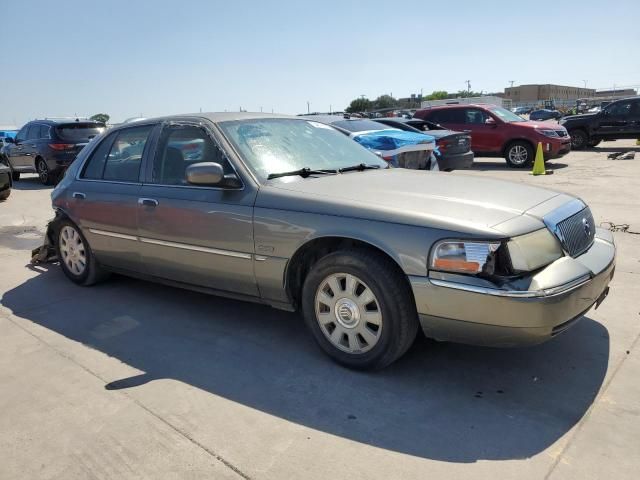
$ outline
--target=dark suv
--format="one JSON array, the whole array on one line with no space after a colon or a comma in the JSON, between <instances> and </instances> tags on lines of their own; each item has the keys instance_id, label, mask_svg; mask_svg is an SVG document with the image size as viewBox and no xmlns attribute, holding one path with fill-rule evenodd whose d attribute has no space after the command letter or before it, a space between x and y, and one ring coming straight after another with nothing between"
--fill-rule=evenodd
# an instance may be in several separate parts
<instances>
[{"instance_id":1,"label":"dark suv","mask_svg":"<svg viewBox=\"0 0 640 480\"><path fill-rule=\"evenodd\" d=\"M29 122L22 127L14 139L7 138L8 143L3 150L4 159L11 169L14 182L20 179L20 173L38 173L42 184L51 185L58 181L66 169L73 161L82 148L94 138L105 130L105 124L89 120L66 120L36 120Z\"/></svg>"},{"instance_id":2,"label":"dark suv","mask_svg":"<svg viewBox=\"0 0 640 480\"><path fill-rule=\"evenodd\" d=\"M640 97L632 97L612 102L598 113L569 116L562 119L559 123L568 130L572 140L572 148L577 149L596 146L603 140L630 139L640 139Z\"/></svg>"}]
</instances>

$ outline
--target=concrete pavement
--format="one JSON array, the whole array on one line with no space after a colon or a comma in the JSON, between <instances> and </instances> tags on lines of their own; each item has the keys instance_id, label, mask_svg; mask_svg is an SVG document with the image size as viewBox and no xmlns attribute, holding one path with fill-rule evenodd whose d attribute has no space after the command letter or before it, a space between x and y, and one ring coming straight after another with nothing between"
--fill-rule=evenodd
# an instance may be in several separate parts
<instances>
[{"instance_id":1,"label":"concrete pavement","mask_svg":"<svg viewBox=\"0 0 640 480\"><path fill-rule=\"evenodd\" d=\"M0 479L35 478L202 478L309 479L532 478L636 478L640 465L640 400L638 346L640 335L640 235L615 233L619 249L618 267L609 298L566 333L539 347L505 350L436 343L420 338L406 357L381 373L356 373L334 365L314 345L298 316L257 305L228 300L116 276L102 284L87 289L71 284L55 264L30 268L28 250L38 244L50 215L49 188L40 187L34 178L24 177L0 212ZM639 161L607 161L606 150L632 147L631 141L605 142L601 148L572 154L549 165L555 174L539 178L506 167L502 159L480 160L471 175L493 176L562 190L582 196L591 206L597 222L627 223L640 231Z\"/></svg>"}]
</instances>

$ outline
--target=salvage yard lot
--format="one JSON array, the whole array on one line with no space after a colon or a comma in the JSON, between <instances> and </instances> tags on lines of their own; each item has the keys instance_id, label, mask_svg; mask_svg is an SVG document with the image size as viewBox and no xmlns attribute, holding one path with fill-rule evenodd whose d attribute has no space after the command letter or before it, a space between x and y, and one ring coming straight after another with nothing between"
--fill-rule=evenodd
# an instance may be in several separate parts
<instances>
[{"instance_id":1,"label":"salvage yard lot","mask_svg":"<svg viewBox=\"0 0 640 480\"><path fill-rule=\"evenodd\" d=\"M357 373L335 365L314 345L299 316L257 305L228 300L116 276L90 289L70 283L56 265L28 266L29 250L40 243L50 211L49 188L41 186L35 177L25 176L0 208L0 411L0 478L207 478L304 479L511 478L636 478L640 467L640 346L640 235L615 232L618 249L617 269L608 299L567 332L544 345L525 349L502 350L438 343L420 337L408 355L380 373ZM582 197L590 206L598 223L630 224L631 230L640 231L640 152L635 160L607 160L608 152L640 149L631 141L604 142L598 149L572 153L547 165L554 175L532 177L527 171L508 169L502 159L479 159L473 171L450 173L489 176L565 191Z\"/></svg>"}]
</instances>

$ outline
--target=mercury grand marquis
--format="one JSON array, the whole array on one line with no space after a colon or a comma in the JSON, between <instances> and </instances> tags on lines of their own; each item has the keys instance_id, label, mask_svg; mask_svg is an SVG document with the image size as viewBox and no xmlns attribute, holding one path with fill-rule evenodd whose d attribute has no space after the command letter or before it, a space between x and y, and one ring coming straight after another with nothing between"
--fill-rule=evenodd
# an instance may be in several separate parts
<instances>
[{"instance_id":1,"label":"mercury grand marquis","mask_svg":"<svg viewBox=\"0 0 640 480\"><path fill-rule=\"evenodd\" d=\"M83 149L51 196L56 215L47 232L49 248L55 250L64 274L76 284L92 285L111 271L200 291L264 303L281 309L299 310L318 345L336 361L351 368L382 368L402 356L412 344L420 327L427 336L440 340L495 346L522 346L543 342L565 331L605 298L615 265L615 247L611 232L596 227L589 207L579 199L563 193L487 178L394 168L332 127L306 118L244 113L214 113L165 117L126 124L103 133Z\"/></svg>"}]
</instances>

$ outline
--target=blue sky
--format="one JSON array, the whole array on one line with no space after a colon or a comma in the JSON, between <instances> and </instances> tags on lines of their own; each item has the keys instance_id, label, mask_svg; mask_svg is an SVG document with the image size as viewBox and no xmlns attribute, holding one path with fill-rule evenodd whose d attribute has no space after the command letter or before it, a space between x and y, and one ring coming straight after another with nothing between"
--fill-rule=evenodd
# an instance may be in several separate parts
<instances>
[{"instance_id":1,"label":"blue sky","mask_svg":"<svg viewBox=\"0 0 640 480\"><path fill-rule=\"evenodd\" d=\"M363 94L371 98L387 92L399 97L423 91L464 89L468 78L474 90L501 91L512 80L521 83L556 83L600 88L640 84L640 64L638 60L640 4L637 0L604 2L584 1L488 2L472 1L292 1L191 1L58 1L2 0L2 24L0 42L5 53L1 71L0 123L20 124L35 117L85 115L106 111L116 121L141 114L147 116L177 113L246 109L294 113L305 112L309 100L313 111L344 109L352 98Z\"/></svg>"}]
</instances>

